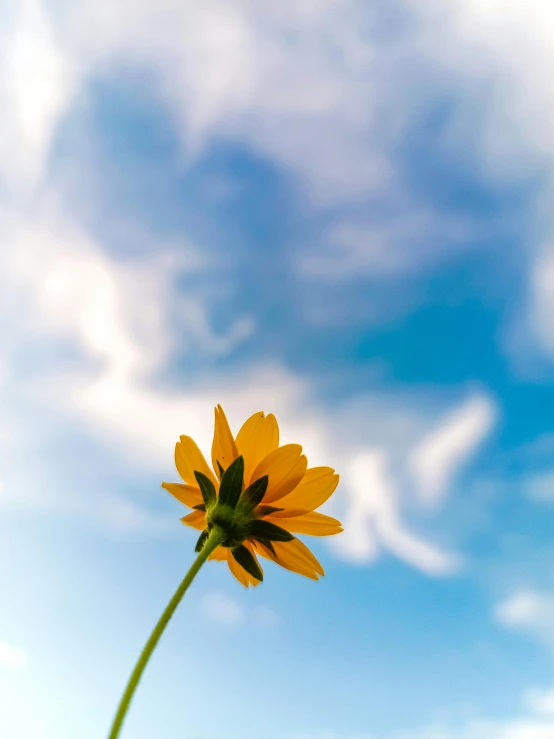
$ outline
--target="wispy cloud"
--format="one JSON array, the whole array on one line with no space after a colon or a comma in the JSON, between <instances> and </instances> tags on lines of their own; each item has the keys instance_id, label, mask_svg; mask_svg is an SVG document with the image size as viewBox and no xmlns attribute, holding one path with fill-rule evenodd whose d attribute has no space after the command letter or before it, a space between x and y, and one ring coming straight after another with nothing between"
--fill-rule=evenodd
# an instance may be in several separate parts
<instances>
[{"instance_id":1,"label":"wispy cloud","mask_svg":"<svg viewBox=\"0 0 554 739\"><path fill-rule=\"evenodd\" d=\"M421 500L424 504L436 505L446 492L454 476L487 436L493 425L495 415L494 408L489 398L482 396L475 396L470 398L446 418L442 420L436 428L417 445L410 455L408 466L416 485Z\"/></svg>"},{"instance_id":2,"label":"wispy cloud","mask_svg":"<svg viewBox=\"0 0 554 739\"><path fill-rule=\"evenodd\" d=\"M550 739L554 734L554 722L550 716L550 691L536 689L525 693L521 711L505 718L493 718L477 717L462 722L458 721L450 723L442 720L433 721L427 726L389 732L378 735L384 739ZM321 732L304 732L290 735L290 739L377 739L375 734L356 734L327 731ZM535 697L535 701L528 699L531 695Z\"/></svg>"},{"instance_id":3,"label":"wispy cloud","mask_svg":"<svg viewBox=\"0 0 554 739\"><path fill-rule=\"evenodd\" d=\"M504 601L498 604L494 611L495 617L500 624L512 629L527 632L551 648L554 648L554 598L552 594L529 589L522 590L516 592Z\"/></svg>"},{"instance_id":4,"label":"wispy cloud","mask_svg":"<svg viewBox=\"0 0 554 739\"><path fill-rule=\"evenodd\" d=\"M36 352L48 353L54 345L61 353L55 371L48 373L42 366L39 373L27 366L24 373L10 376L11 366L7 365L3 391L12 393L19 383L35 389L34 396L40 402L80 417L91 425L110 431L112 436L135 437L138 444L145 433L145 455L155 458L158 442L148 450L150 440L174 438L192 408L179 403L172 405L175 397L147 389L152 374L166 367L178 342L180 351L188 344L208 355L230 351L251 329L243 320L233 325L227 334L217 334L212 330L208 310L202 295L182 295L174 284L176 276L198 268L199 261L193 250L159 248L155 256L119 260L110 256L75 223L50 210L34 222L6 213L3 236L7 245L3 277L6 282L5 300L9 310L4 315L9 360L14 363L32 336ZM69 346L78 352L78 358L64 362L64 347ZM7 321L8 314L22 317L16 328ZM161 418L162 436L151 425ZM191 396L190 403L198 407Z\"/></svg>"},{"instance_id":5,"label":"wispy cloud","mask_svg":"<svg viewBox=\"0 0 554 739\"><path fill-rule=\"evenodd\" d=\"M332 542L333 549L349 560L360 563L371 561L377 556L382 546L407 562L432 575L444 575L453 572L459 565L458 558L430 544L422 538L410 533L400 519L399 498L393 477L387 468L387 457L382 451L373 450L361 454L352 460L346 470L346 482L349 494L349 506L344 522L345 533Z\"/></svg>"},{"instance_id":6,"label":"wispy cloud","mask_svg":"<svg viewBox=\"0 0 554 739\"><path fill-rule=\"evenodd\" d=\"M205 594L201 601L200 607L205 616L213 621L231 626L237 626L244 623L253 626L263 628L272 628L279 624L280 618L276 611L267 605L259 604L247 607L236 599L220 591L212 591Z\"/></svg>"},{"instance_id":7,"label":"wispy cloud","mask_svg":"<svg viewBox=\"0 0 554 739\"><path fill-rule=\"evenodd\" d=\"M530 688L525 694L524 699L526 704L530 710L537 714L549 715L554 716L554 687L550 687L548 688Z\"/></svg>"},{"instance_id":8,"label":"wispy cloud","mask_svg":"<svg viewBox=\"0 0 554 739\"><path fill-rule=\"evenodd\" d=\"M534 688L525 692L521 701L521 708L518 712L516 706L510 715L503 718L489 718L477 716L468 720L451 722L439 720L431 722L427 727L405 730L398 733L394 732L390 735L390 739L550 739L554 734L554 721L552 717L552 692L550 688Z\"/></svg>"},{"instance_id":9,"label":"wispy cloud","mask_svg":"<svg viewBox=\"0 0 554 739\"><path fill-rule=\"evenodd\" d=\"M0 45L2 49L0 79L0 106L4 112L0 126L0 181L19 197L24 198L30 194L41 179L52 139L60 118L66 111L79 80L80 63L76 63L67 55L58 41L48 9L40 0L25 0L11 13L4 17L0 34Z\"/></svg>"},{"instance_id":10,"label":"wispy cloud","mask_svg":"<svg viewBox=\"0 0 554 739\"><path fill-rule=\"evenodd\" d=\"M455 476L482 442L493 427L495 415L492 401L486 396L470 396L465 402L449 413L437 425L427 421L427 430L421 442L415 440L395 449L394 445L369 448L347 461L344 480L348 494L348 507L344 523L345 533L332 543L333 549L352 561L361 562L374 560L382 547L404 560L433 576L453 573L461 564L461 558L434 545L410 531L403 521L402 503L405 486L415 484L419 497L419 504L423 510L429 507L439 508L452 488Z\"/></svg>"}]
</instances>

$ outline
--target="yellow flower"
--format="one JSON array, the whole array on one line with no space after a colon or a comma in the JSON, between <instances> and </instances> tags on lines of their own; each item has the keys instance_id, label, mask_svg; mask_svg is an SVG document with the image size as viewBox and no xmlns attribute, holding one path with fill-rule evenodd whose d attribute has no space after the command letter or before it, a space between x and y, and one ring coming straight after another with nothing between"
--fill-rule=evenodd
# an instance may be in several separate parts
<instances>
[{"instance_id":1,"label":"yellow flower","mask_svg":"<svg viewBox=\"0 0 554 739\"><path fill-rule=\"evenodd\" d=\"M259 584L263 578L263 571L259 563L258 555L276 562L284 568L316 580L325 572L312 552L293 534L324 536L340 533L342 529L340 521L315 511L333 494L340 478L331 467L307 468L307 459L298 443L279 446L279 428L274 416L258 412L247 419L234 439L222 407L218 405L215 411L215 425L212 449L212 471L192 437L181 436L175 450L176 467L184 483L162 483L162 487L194 511L180 519L183 523L203 532L197 544L197 552L201 549L213 527L218 526L226 532L225 542L210 555L210 559L226 561L233 575L246 587Z\"/></svg>"}]
</instances>

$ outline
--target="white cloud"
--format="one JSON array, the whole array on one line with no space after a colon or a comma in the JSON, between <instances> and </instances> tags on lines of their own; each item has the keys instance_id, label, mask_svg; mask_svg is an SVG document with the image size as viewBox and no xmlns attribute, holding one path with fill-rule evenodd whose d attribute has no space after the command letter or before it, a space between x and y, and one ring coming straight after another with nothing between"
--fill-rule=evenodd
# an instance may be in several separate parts
<instances>
[{"instance_id":1,"label":"white cloud","mask_svg":"<svg viewBox=\"0 0 554 739\"><path fill-rule=\"evenodd\" d=\"M232 349L234 341L242 340L249 328L243 320L231 328L229 335L219 336L212 331L207 314L207 308L201 295L189 296L179 294L175 289L174 278L187 272L197 272L203 265L197 250L186 244L160 244L154 256L115 259L110 256L75 223L50 205L38 209L31 216L3 211L3 235L5 254L3 277L11 310L18 310L34 333L53 340L70 339L79 344L87 359L101 363L105 376L122 380L142 378L167 360L175 340L170 331L171 321L179 320L181 347L185 341L199 343L206 351L217 353Z\"/></svg>"},{"instance_id":2,"label":"white cloud","mask_svg":"<svg viewBox=\"0 0 554 739\"><path fill-rule=\"evenodd\" d=\"M35 32L33 48L48 48L47 56L63 60L41 66L64 69L49 76L57 79L77 68L80 80L118 61L155 68L159 75L158 93L167 98L176 111L184 140L199 147L213 134L232 136L248 142L303 175L312 186L343 197L378 185L380 191L394 179L393 148L410 119L413 96L400 95L403 63L412 65L420 56L435 60L437 74L447 65L463 92L476 77L494 82L498 93L485 101L496 117L485 120L492 133L512 128L512 142L524 142L540 151L554 147L546 116L536 115L541 105L548 106L553 99L546 72L553 55L547 29L552 27L554 14L547 0L539 0L530 7L522 0L511 4L507 12L502 2L488 2L486 13L478 0L404 2L418 20L402 38L402 48L388 38L385 44L374 31L380 16L354 0L344 3L328 0L313 4L288 0L268 11L243 0L231 4L213 0L201 4L139 1L118 9L105 2L83 2L66 13L62 8L49 18L47 8L36 0L27 0L19 16L17 30L9 29L14 39ZM71 96L71 86L56 83L54 99ZM515 45L529 52L516 63L511 52ZM29 85L19 84L20 95L29 87L28 100L35 98ZM379 120L385 111L390 124L385 130ZM49 127L37 124L35 128L48 137ZM52 104L43 107L57 111L64 107ZM491 149L496 139L491 134L487 140ZM400 86L391 86L392 75ZM410 259L408 244L404 254Z\"/></svg>"},{"instance_id":3,"label":"white cloud","mask_svg":"<svg viewBox=\"0 0 554 739\"><path fill-rule=\"evenodd\" d=\"M529 589L516 592L503 602L496 606L494 614L499 623L509 628L528 632L550 647L554 649L554 595Z\"/></svg>"},{"instance_id":4,"label":"white cloud","mask_svg":"<svg viewBox=\"0 0 554 739\"><path fill-rule=\"evenodd\" d=\"M525 692L522 702L523 709L509 717L492 719L477 717L461 723L457 721L450 724L444 721L435 721L424 727L418 729L406 730L389 735L389 739L552 739L554 732L552 689L539 689L535 688Z\"/></svg>"},{"instance_id":5,"label":"white cloud","mask_svg":"<svg viewBox=\"0 0 554 739\"><path fill-rule=\"evenodd\" d=\"M547 240L551 239L554 225L551 215L552 190L554 186L554 134L548 122L554 111L554 93L548 73L554 62L554 50L551 40L554 33L554 7L549 0L514 0L508 4L500 0L424 0L405 0L419 19L417 43L418 54L433 63L431 90L436 94L456 92L456 110L439 144L454 167L462 155L466 162L472 156L474 165L493 186L505 187L508 182L536 182L539 175L543 184L528 201L533 221L542 225L539 229L530 229L528 243L522 246L529 256L529 293L514 322L511 352L516 367L529 374L535 370L537 349L554 358L554 334L552 328L554 269L551 243L543 246L544 232Z\"/></svg>"},{"instance_id":6,"label":"white cloud","mask_svg":"<svg viewBox=\"0 0 554 739\"><path fill-rule=\"evenodd\" d=\"M368 103L378 86L382 94L389 88L372 75L372 55L364 25L364 5L354 1L339 5L333 0L323 0L316 5L289 0L268 10L243 0L232 3L210 0L200 5L189 0L178 4L165 0L156 4L143 0L115 9L104 0L97 3L86 1L66 12L56 12L57 37L64 50L87 73L101 72L120 61L155 70L158 78L157 93L171 106L187 151L198 150L214 135L239 139L300 174L319 195L343 196L382 183L391 173L379 147L363 146L373 125L371 107ZM374 85L366 84L370 75Z\"/></svg>"},{"instance_id":7,"label":"white cloud","mask_svg":"<svg viewBox=\"0 0 554 739\"><path fill-rule=\"evenodd\" d=\"M210 592L203 597L201 603L201 609L205 616L211 620L230 625L236 625L242 622L245 617L245 612L243 608L240 604L223 593L219 592Z\"/></svg>"},{"instance_id":8,"label":"white cloud","mask_svg":"<svg viewBox=\"0 0 554 739\"><path fill-rule=\"evenodd\" d=\"M114 437L144 445L145 461L159 454L158 445L176 437L184 419L203 406L192 395L180 402L171 394L149 390L147 384L153 373L166 365L178 342L181 350L189 346L209 354L226 353L243 340L252 327L246 317L239 317L226 334L216 334L211 327L208 307L203 295L183 295L176 290L175 277L187 271L196 271L201 263L192 248L178 250L162 245L155 256L116 260L108 255L79 227L49 207L32 221L11 213L3 213L3 235L6 246L2 282L6 309L3 314L9 357L14 362L19 350L33 340L36 351L71 345L80 352L79 363L68 363L65 370L61 356L54 374L26 372L26 386L35 387L41 403L78 414L89 424L110 432ZM20 315L20 320L15 326L9 319L9 315Z\"/></svg>"},{"instance_id":9,"label":"white cloud","mask_svg":"<svg viewBox=\"0 0 554 739\"><path fill-rule=\"evenodd\" d=\"M350 499L348 511L343 521L345 533L332 542L333 548L344 557L355 562L367 562L375 558L381 546L392 552L400 558L431 575L442 575L449 574L456 570L459 564L457 558L410 533L400 519L398 492L387 466L387 458L384 452L377 450L372 450L363 453L351 460L346 469L346 483Z\"/></svg>"},{"instance_id":10,"label":"white cloud","mask_svg":"<svg viewBox=\"0 0 554 739\"><path fill-rule=\"evenodd\" d=\"M515 0L507 5L501 0L445 0L426 0L422 3L408 0L407 4L419 15L419 46L422 52L441 65L436 71L443 74L441 80L444 85L456 85L458 93L466 98L465 114L454 119L451 145L465 143L464 137L471 135L471 125L481 143L480 154L491 175L501 178L526 174L539 161L554 154L554 136L546 121L554 107L554 98L547 71L554 59L551 40L554 29L554 10L549 0L536 0L530 4L522 0ZM476 104L485 113L475 131ZM520 51L516 58L512 52L515 47Z\"/></svg>"},{"instance_id":11,"label":"white cloud","mask_svg":"<svg viewBox=\"0 0 554 739\"><path fill-rule=\"evenodd\" d=\"M40 0L22 0L8 15L4 14L0 35L0 106L2 113L0 124L0 180L5 178L15 193L24 195L32 190L42 176L52 137L59 119L65 112L78 82L78 62L68 58L57 42L47 11Z\"/></svg>"},{"instance_id":12,"label":"white cloud","mask_svg":"<svg viewBox=\"0 0 554 739\"><path fill-rule=\"evenodd\" d=\"M528 690L524 697L526 704L530 710L537 714L543 714L549 716L554 716L554 687L550 687L548 688L533 688Z\"/></svg>"},{"instance_id":13,"label":"white cloud","mask_svg":"<svg viewBox=\"0 0 554 739\"><path fill-rule=\"evenodd\" d=\"M360 416L376 419L372 445L355 455L345 459L343 483L348 497L347 510L344 519L344 533L332 542L333 549L348 560L361 563L372 561L379 555L381 549L386 549L405 561L432 575L445 575L456 571L461 565L460 558L412 533L403 521L403 505L408 499L412 507L427 509L441 507L452 488L455 476L481 443L492 427L495 415L492 401L484 395L473 395L448 414L436 425L431 418L411 419L407 404L398 418L386 408L376 412L374 409ZM363 439L363 426L355 431ZM412 493L414 483L418 494L416 498Z\"/></svg>"},{"instance_id":14,"label":"white cloud","mask_svg":"<svg viewBox=\"0 0 554 739\"><path fill-rule=\"evenodd\" d=\"M28 663L27 654L21 649L6 642L0 642L0 670L4 669L13 670L20 670L26 667Z\"/></svg>"},{"instance_id":15,"label":"white cloud","mask_svg":"<svg viewBox=\"0 0 554 739\"><path fill-rule=\"evenodd\" d=\"M444 94L457 94L458 104L442 139L437 142L452 157L476 147L479 171L503 182L508 173L520 178L538 166L553 168L554 138L548 123L554 100L547 72L554 58L549 33L554 24L554 14L549 0L515 1L508 8L499 0L403 1L412 21L398 39L378 36L379 14L358 1L301 3L289 0L268 12L245 0L228 3L212 0L203 3L141 0L116 9L104 0L53 9L39 0L26 0L3 31L0 101L7 112L0 129L0 166L14 183L20 180L29 189L40 179L57 124L86 81L122 65L154 70L156 94L169 105L187 153L198 152L214 138L230 138L254 148L298 176L306 188L307 202L323 204L351 201L377 193L380 200L386 195L390 217L361 222L357 217L340 216L316 252L298 256L301 269L328 279L365 272L379 276L425 270L471 244L479 226L457 216L433 210L404 178L398 166L398 147L420 110ZM548 257L540 254L531 270L529 308L531 332L552 357L550 268L544 268ZM515 61L512 48L523 50ZM247 322L235 330L249 331Z\"/></svg>"},{"instance_id":16,"label":"white cloud","mask_svg":"<svg viewBox=\"0 0 554 739\"><path fill-rule=\"evenodd\" d=\"M475 396L470 398L446 418L412 450L408 463L409 469L416 483L419 496L422 503L436 505L445 494L454 476L491 430L494 420L494 408L489 398L482 396Z\"/></svg>"}]
</instances>

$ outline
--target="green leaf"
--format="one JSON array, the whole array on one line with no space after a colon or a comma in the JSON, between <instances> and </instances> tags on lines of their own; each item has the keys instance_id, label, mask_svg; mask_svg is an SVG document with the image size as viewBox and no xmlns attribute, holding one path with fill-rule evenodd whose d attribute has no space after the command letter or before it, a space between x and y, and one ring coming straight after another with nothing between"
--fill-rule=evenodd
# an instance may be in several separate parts
<instances>
[{"instance_id":1,"label":"green leaf","mask_svg":"<svg viewBox=\"0 0 554 739\"><path fill-rule=\"evenodd\" d=\"M256 559L246 546L242 545L234 548L231 551L234 558L247 572L258 580L263 582L263 574L259 565Z\"/></svg>"},{"instance_id":2,"label":"green leaf","mask_svg":"<svg viewBox=\"0 0 554 739\"><path fill-rule=\"evenodd\" d=\"M275 549L272 542L266 539L261 538L257 537L250 537L252 538L256 541L260 542L262 544L275 556L277 556Z\"/></svg>"},{"instance_id":3,"label":"green leaf","mask_svg":"<svg viewBox=\"0 0 554 739\"><path fill-rule=\"evenodd\" d=\"M268 475L265 475L255 481L244 491L242 499L251 509L255 508L262 500L266 492L268 484Z\"/></svg>"},{"instance_id":4,"label":"green leaf","mask_svg":"<svg viewBox=\"0 0 554 739\"><path fill-rule=\"evenodd\" d=\"M195 548L195 552L199 552L203 549L204 545L207 540L209 533L207 529L205 529L200 535L197 541Z\"/></svg>"},{"instance_id":5,"label":"green leaf","mask_svg":"<svg viewBox=\"0 0 554 739\"><path fill-rule=\"evenodd\" d=\"M262 518L272 513L279 512L285 510L281 508L268 505L263 505L265 506L260 506L256 509L255 513L258 518Z\"/></svg>"},{"instance_id":6,"label":"green leaf","mask_svg":"<svg viewBox=\"0 0 554 739\"><path fill-rule=\"evenodd\" d=\"M248 527L248 536L266 539L270 541L287 542L293 540L294 536L284 529L270 522L263 520L253 520Z\"/></svg>"},{"instance_id":7,"label":"green leaf","mask_svg":"<svg viewBox=\"0 0 554 739\"><path fill-rule=\"evenodd\" d=\"M219 470L220 476L220 478L222 478L225 472L225 470L220 463L218 459L217 461L217 465Z\"/></svg>"},{"instance_id":8,"label":"green leaf","mask_svg":"<svg viewBox=\"0 0 554 739\"><path fill-rule=\"evenodd\" d=\"M202 511L205 512L206 510L206 504L204 503L200 504L198 504L194 506L193 507L194 510Z\"/></svg>"},{"instance_id":9,"label":"green leaf","mask_svg":"<svg viewBox=\"0 0 554 739\"><path fill-rule=\"evenodd\" d=\"M235 508L242 492L244 471L244 461L242 456L238 456L228 468L223 475L220 486L219 497L220 503L226 504L230 507Z\"/></svg>"},{"instance_id":10,"label":"green leaf","mask_svg":"<svg viewBox=\"0 0 554 739\"><path fill-rule=\"evenodd\" d=\"M208 507L217 501L216 490L211 480L204 474L198 471L194 471L194 474L200 488L205 506Z\"/></svg>"}]
</instances>

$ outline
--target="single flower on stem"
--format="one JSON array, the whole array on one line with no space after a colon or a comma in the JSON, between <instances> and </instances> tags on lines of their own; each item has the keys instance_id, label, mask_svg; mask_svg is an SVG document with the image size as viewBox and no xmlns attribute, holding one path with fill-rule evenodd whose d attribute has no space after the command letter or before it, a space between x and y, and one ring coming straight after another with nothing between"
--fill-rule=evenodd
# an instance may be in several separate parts
<instances>
[{"instance_id":1,"label":"single flower on stem","mask_svg":"<svg viewBox=\"0 0 554 739\"><path fill-rule=\"evenodd\" d=\"M211 457L213 470L191 437L181 436L175 450L175 463L183 483L163 483L162 487L193 511L180 519L183 523L201 531L195 550L198 556L165 610L140 656L123 695L108 739L118 738L131 700L145 667L168 622L195 576L206 560L226 561L232 574L244 587L257 586L263 579L263 571L258 556L271 560L285 568L317 581L325 572L310 550L294 534L325 536L342 532L340 521L315 511L332 495L340 478L331 467L308 468L307 459L298 443L279 446L279 430L275 416L257 412L248 419L234 438L222 408L219 404L215 410L215 426Z\"/></svg>"}]
</instances>

